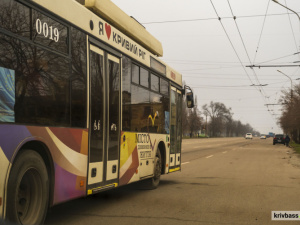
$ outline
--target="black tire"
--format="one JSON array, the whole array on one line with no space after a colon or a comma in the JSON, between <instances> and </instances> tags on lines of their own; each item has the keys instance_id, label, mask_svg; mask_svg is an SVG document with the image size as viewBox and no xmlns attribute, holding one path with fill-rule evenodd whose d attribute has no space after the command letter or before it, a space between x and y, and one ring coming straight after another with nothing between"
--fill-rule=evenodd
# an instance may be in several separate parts
<instances>
[{"instance_id":1,"label":"black tire","mask_svg":"<svg viewBox=\"0 0 300 225\"><path fill-rule=\"evenodd\" d=\"M154 189L158 187L160 182L160 179L162 168L161 154L159 149L158 148L154 161L155 159L154 164L154 176L155 177L151 178L151 185L153 188Z\"/></svg>"},{"instance_id":2,"label":"black tire","mask_svg":"<svg viewBox=\"0 0 300 225\"><path fill-rule=\"evenodd\" d=\"M47 213L49 198L49 181L47 169L41 156L36 152L32 150L23 150L17 157L12 167L8 182L7 199L6 219L12 223L28 225L41 225L44 221Z\"/></svg>"},{"instance_id":3,"label":"black tire","mask_svg":"<svg viewBox=\"0 0 300 225\"><path fill-rule=\"evenodd\" d=\"M140 188L145 189L155 189L159 186L161 173L162 169L162 165L161 156L160 150L158 148L154 161L154 176L152 178L142 181L141 184Z\"/></svg>"}]
</instances>

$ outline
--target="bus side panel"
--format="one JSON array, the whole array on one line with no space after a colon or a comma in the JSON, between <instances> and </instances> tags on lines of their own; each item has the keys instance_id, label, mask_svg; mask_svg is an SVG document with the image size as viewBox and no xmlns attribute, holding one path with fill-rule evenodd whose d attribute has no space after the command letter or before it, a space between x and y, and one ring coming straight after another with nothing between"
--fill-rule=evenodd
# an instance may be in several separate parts
<instances>
[{"instance_id":1,"label":"bus side panel","mask_svg":"<svg viewBox=\"0 0 300 225\"><path fill-rule=\"evenodd\" d=\"M55 164L55 182L54 195L54 199L53 203L54 205L60 203L65 202L69 200L81 197L86 195L86 177L80 176L78 176L67 171L61 167L59 165Z\"/></svg>"},{"instance_id":2,"label":"bus side panel","mask_svg":"<svg viewBox=\"0 0 300 225\"><path fill-rule=\"evenodd\" d=\"M55 177L54 200L53 204L57 204L63 202L86 195L86 182L88 154L88 131L84 129L60 128L45 128L33 127L28 129L35 136L41 136L45 140L46 144L50 151L54 162L55 170Z\"/></svg>"},{"instance_id":3,"label":"bus side panel","mask_svg":"<svg viewBox=\"0 0 300 225\"><path fill-rule=\"evenodd\" d=\"M3 205L5 197L4 192L7 174L8 169L10 165L10 163L8 159L0 146L0 219L3 219L3 212L4 208Z\"/></svg>"},{"instance_id":4,"label":"bus side panel","mask_svg":"<svg viewBox=\"0 0 300 225\"><path fill-rule=\"evenodd\" d=\"M1 165L0 182L0 196L2 200L0 216L3 215L3 210L4 210L6 182L7 180L6 176L10 163L12 163L17 151L29 141L38 141L44 143L50 151L53 160L55 171L54 178L55 176L54 200L53 204L59 203L86 195L87 156L88 154L88 131L85 129L59 128L38 127L11 125L0 125L0 161Z\"/></svg>"},{"instance_id":5,"label":"bus side panel","mask_svg":"<svg viewBox=\"0 0 300 225\"><path fill-rule=\"evenodd\" d=\"M166 148L160 150L164 151L165 161L163 161L163 165L165 168L166 173L168 173L169 165L169 156L170 154L168 146L169 140L169 135L163 134L136 133L133 132L122 132L121 135L120 160L120 178L119 185L123 185L137 181L147 178L152 177L154 172L154 160L155 154L158 149L158 144L163 141Z\"/></svg>"},{"instance_id":6,"label":"bus side panel","mask_svg":"<svg viewBox=\"0 0 300 225\"><path fill-rule=\"evenodd\" d=\"M120 154L120 173L119 185L123 185L128 184L131 180L131 182L138 181L139 179L138 171L139 163L139 159L138 155L136 137L136 133L125 132L121 132Z\"/></svg>"}]
</instances>

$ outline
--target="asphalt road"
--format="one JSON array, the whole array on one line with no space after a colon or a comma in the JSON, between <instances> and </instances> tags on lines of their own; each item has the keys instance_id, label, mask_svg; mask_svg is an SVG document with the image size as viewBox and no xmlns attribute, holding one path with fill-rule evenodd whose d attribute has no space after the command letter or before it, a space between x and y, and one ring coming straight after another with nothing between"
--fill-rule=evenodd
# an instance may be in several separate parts
<instances>
[{"instance_id":1,"label":"asphalt road","mask_svg":"<svg viewBox=\"0 0 300 225\"><path fill-rule=\"evenodd\" d=\"M109 225L132 225L191 224L211 225L212 224L249 225L256 224L262 225L275 224L300 224L300 221L293 222L281 221L271 221L271 211L300 211L300 160L291 149L281 145L272 145L272 139L262 140L255 138L249 141L242 138L221 138L215 139L183 140L182 171L162 176L161 184L157 190L141 190L134 185L130 185L96 195L62 204L52 208L48 214L45 224L96 225L102 224Z\"/></svg>"}]
</instances>

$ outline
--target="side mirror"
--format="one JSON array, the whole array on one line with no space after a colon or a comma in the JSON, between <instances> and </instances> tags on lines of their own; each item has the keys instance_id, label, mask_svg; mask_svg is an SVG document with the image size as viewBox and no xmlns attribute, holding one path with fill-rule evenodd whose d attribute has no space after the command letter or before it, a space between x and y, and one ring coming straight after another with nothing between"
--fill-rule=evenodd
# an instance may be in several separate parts
<instances>
[{"instance_id":1,"label":"side mirror","mask_svg":"<svg viewBox=\"0 0 300 225\"><path fill-rule=\"evenodd\" d=\"M193 108L194 106L194 101L193 92L188 92L190 93L186 93L186 97L187 107L189 108Z\"/></svg>"}]
</instances>

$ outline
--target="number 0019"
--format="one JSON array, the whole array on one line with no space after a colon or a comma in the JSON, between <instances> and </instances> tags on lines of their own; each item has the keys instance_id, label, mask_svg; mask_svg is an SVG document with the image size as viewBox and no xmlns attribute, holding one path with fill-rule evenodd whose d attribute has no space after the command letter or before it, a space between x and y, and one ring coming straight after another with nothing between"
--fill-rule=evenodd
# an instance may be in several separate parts
<instances>
[{"instance_id":1,"label":"number 0019","mask_svg":"<svg viewBox=\"0 0 300 225\"><path fill-rule=\"evenodd\" d=\"M50 28L46 22L42 23L43 22L39 19L37 19L36 22L36 30L38 34L42 34L45 38L49 38L51 40L55 40L53 41L58 42L59 40L59 32L57 28L53 28L53 26L50 26Z\"/></svg>"}]
</instances>

